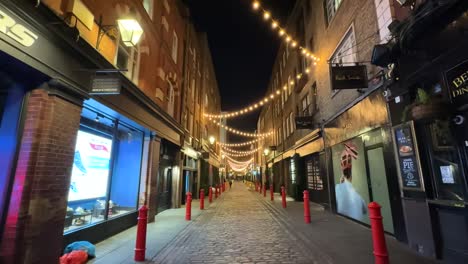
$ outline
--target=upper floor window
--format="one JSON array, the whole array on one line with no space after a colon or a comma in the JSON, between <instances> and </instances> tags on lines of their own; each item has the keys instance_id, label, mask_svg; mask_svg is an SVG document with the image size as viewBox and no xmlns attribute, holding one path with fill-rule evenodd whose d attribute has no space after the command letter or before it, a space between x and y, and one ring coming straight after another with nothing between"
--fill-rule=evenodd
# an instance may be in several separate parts
<instances>
[{"instance_id":1,"label":"upper floor window","mask_svg":"<svg viewBox=\"0 0 468 264\"><path fill-rule=\"evenodd\" d=\"M336 12L338 9L343 0L324 0L324 3L326 12L327 24L332 20L336 13Z\"/></svg>"},{"instance_id":2,"label":"upper floor window","mask_svg":"<svg viewBox=\"0 0 468 264\"><path fill-rule=\"evenodd\" d=\"M301 110L302 116L309 116L309 107L310 103L309 98L307 93L306 97L305 95L301 101Z\"/></svg>"},{"instance_id":3,"label":"upper floor window","mask_svg":"<svg viewBox=\"0 0 468 264\"><path fill-rule=\"evenodd\" d=\"M178 38L176 33L174 30L173 34L172 45L172 58L177 64L178 50Z\"/></svg>"},{"instance_id":4,"label":"upper floor window","mask_svg":"<svg viewBox=\"0 0 468 264\"><path fill-rule=\"evenodd\" d=\"M289 125L290 127L289 132L291 135L294 131L295 125L294 127L295 120L293 116L293 112L290 112L289 117Z\"/></svg>"},{"instance_id":5,"label":"upper floor window","mask_svg":"<svg viewBox=\"0 0 468 264\"><path fill-rule=\"evenodd\" d=\"M121 41L117 53L116 61L116 67L120 69L124 69L128 70L123 74L136 84L138 84L139 62L139 46L129 47L125 46Z\"/></svg>"},{"instance_id":6,"label":"upper floor window","mask_svg":"<svg viewBox=\"0 0 468 264\"><path fill-rule=\"evenodd\" d=\"M150 18L153 19L153 8L154 0L143 0L143 5Z\"/></svg>"},{"instance_id":7,"label":"upper floor window","mask_svg":"<svg viewBox=\"0 0 468 264\"><path fill-rule=\"evenodd\" d=\"M351 28L347 31L342 40L336 49L331 59L331 62L335 64L352 65L354 65L357 60L356 43L354 31L354 27L349 27Z\"/></svg>"}]
</instances>

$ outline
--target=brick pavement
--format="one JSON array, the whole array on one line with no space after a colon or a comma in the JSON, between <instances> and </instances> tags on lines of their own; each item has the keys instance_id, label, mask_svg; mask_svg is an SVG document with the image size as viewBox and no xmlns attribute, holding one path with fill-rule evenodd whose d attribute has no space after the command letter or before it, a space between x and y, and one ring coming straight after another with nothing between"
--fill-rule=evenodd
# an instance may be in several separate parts
<instances>
[{"instance_id":1,"label":"brick pavement","mask_svg":"<svg viewBox=\"0 0 468 264\"><path fill-rule=\"evenodd\" d=\"M175 263L179 264L186 263L277 263L331 263L328 257L320 253L310 255L310 248L301 247L299 239L286 229L281 222L277 221L268 208L255 198L256 193L248 191L244 184L236 182L231 190L223 194L219 206L207 210L191 225L181 233L153 259L153 263Z\"/></svg>"},{"instance_id":2,"label":"brick pavement","mask_svg":"<svg viewBox=\"0 0 468 264\"><path fill-rule=\"evenodd\" d=\"M311 204L311 209L313 216L312 223L308 225L303 223L302 204L288 199L288 209L281 208L280 198L276 193L275 202L269 201L269 195L265 198L258 193L251 190L241 182L236 182L231 191L226 192L218 201L218 205L205 211L177 236L152 259L151 263L220 263L292 263L307 264L324 263L351 264L358 263L369 264L374 263L370 230L367 227L331 213L316 205ZM405 245L397 241L391 236L386 237L391 263L407 264L418 263L436 263L435 261L419 256Z\"/></svg>"}]
</instances>

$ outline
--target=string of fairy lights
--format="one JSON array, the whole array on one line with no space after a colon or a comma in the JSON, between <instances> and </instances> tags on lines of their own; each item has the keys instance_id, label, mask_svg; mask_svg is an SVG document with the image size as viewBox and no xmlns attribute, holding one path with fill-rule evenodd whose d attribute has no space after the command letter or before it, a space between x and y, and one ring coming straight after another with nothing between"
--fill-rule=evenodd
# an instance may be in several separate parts
<instances>
[{"instance_id":1,"label":"string of fairy lights","mask_svg":"<svg viewBox=\"0 0 468 264\"><path fill-rule=\"evenodd\" d=\"M229 132L233 134L248 137L255 137L256 139L250 141L239 143L217 143L221 146L223 157L226 157L231 168L235 171L243 171L250 165L254 158L246 161L238 161L232 157L243 157L252 155L261 149L260 147L246 151L241 151L228 148L231 147L240 147L252 145L269 136L273 136L273 132L261 133L253 133L241 131L223 124L213 119L222 119L232 118L244 115L257 110L282 95L282 90L291 92L290 88L294 86L296 82L295 80L300 81L303 77L308 75L311 71L311 65L316 66L320 59L313 54L310 50L300 45L286 29L280 25L277 19L273 18L270 11L262 7L260 1L254 0L251 5L255 11L260 11L259 13L263 14L263 20L271 24L271 28L278 32L279 37L285 41L289 47L297 49L302 56L311 61L310 65L291 79L289 77L283 86L279 86L260 100L248 106L236 111L226 112L219 114L204 113L204 116L209 118L210 121Z\"/></svg>"},{"instance_id":2,"label":"string of fairy lights","mask_svg":"<svg viewBox=\"0 0 468 264\"><path fill-rule=\"evenodd\" d=\"M232 157L243 157L251 155L257 152L261 148L257 148L247 151L239 151L228 149L224 149L222 150L224 155Z\"/></svg>"},{"instance_id":3,"label":"string of fairy lights","mask_svg":"<svg viewBox=\"0 0 468 264\"><path fill-rule=\"evenodd\" d=\"M314 61L320 61L311 51L304 47L298 44L298 43L293 37L290 33L288 33L284 27L280 26L278 20L273 18L270 11L267 10L261 6L260 1L256 0L252 2L252 6L255 11L261 10L262 12L264 21L269 22L271 21L271 26L272 30L277 30L280 38L281 38L293 48L298 49L303 56Z\"/></svg>"},{"instance_id":4,"label":"string of fairy lights","mask_svg":"<svg viewBox=\"0 0 468 264\"><path fill-rule=\"evenodd\" d=\"M256 143L265 138L261 137L250 141L239 143L227 143L217 142L217 144L223 147L239 147L251 145Z\"/></svg>"},{"instance_id":5,"label":"string of fairy lights","mask_svg":"<svg viewBox=\"0 0 468 264\"><path fill-rule=\"evenodd\" d=\"M210 121L229 132L233 134L234 134L246 137L253 137L262 138L267 137L272 135L273 133L272 131L265 133L251 133L242 131L232 128L217 121L211 118L209 118Z\"/></svg>"},{"instance_id":6,"label":"string of fairy lights","mask_svg":"<svg viewBox=\"0 0 468 264\"><path fill-rule=\"evenodd\" d=\"M312 59L312 65L316 66L320 59L314 55L307 49L297 44L297 43L285 29L279 25L278 20L272 18L270 12L262 7L259 1L253 1L253 10L262 10L263 14L264 21L271 21L272 29L274 30L278 30L279 35L284 38L287 43L291 43L291 47L299 49L301 54L307 58ZM293 86L296 82L293 80L289 80L281 87L283 88L278 88L270 94L268 94L260 100L252 104L237 111L225 112L221 114L213 114L207 113L203 114L207 117L216 118L231 118L247 114L251 112L256 110L269 102L273 101L277 97L281 95L281 89L286 91L288 88L288 86ZM303 71L299 73L295 76L296 80L299 80L311 71L311 67L306 67Z\"/></svg>"}]
</instances>

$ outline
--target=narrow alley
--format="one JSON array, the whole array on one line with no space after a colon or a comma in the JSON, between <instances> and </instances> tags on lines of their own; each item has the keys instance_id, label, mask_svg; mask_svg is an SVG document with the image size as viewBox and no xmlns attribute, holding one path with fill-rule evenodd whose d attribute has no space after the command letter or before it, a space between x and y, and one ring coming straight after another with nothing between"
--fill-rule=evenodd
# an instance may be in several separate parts
<instances>
[{"instance_id":1,"label":"narrow alley","mask_svg":"<svg viewBox=\"0 0 468 264\"><path fill-rule=\"evenodd\" d=\"M220 198L216 206L209 208L196 218L155 256L150 263L300 263L373 263L372 246L370 230L347 219L330 214L317 205L311 204L312 216L312 223L308 226L302 222L302 203L289 201L286 209L281 208L280 196L276 194L275 201L271 202L268 195L265 199L262 194L249 189L243 182L235 182L231 190L226 191ZM387 240L391 263L434 263L418 256L389 236Z\"/></svg>"}]
</instances>

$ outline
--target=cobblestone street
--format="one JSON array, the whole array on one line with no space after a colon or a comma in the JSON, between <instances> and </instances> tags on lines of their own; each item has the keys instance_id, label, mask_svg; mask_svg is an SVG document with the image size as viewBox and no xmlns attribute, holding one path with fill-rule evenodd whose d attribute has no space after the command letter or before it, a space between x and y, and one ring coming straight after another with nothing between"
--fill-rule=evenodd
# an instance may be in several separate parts
<instances>
[{"instance_id":1,"label":"cobblestone street","mask_svg":"<svg viewBox=\"0 0 468 264\"><path fill-rule=\"evenodd\" d=\"M315 259L306 249L301 247L297 237L287 231L284 225L277 221L265 205L255 197L259 193L249 192L243 183L237 181L232 189L224 193L218 206L208 210L190 226L175 238L175 240L158 254L153 263L328 263L326 259Z\"/></svg>"}]
</instances>

